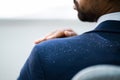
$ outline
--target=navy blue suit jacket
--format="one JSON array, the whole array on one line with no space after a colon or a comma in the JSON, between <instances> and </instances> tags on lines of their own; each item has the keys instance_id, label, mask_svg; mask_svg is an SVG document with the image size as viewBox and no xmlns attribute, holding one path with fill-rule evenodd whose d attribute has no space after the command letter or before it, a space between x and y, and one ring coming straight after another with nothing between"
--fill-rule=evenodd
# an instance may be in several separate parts
<instances>
[{"instance_id":1,"label":"navy blue suit jacket","mask_svg":"<svg viewBox=\"0 0 120 80\"><path fill-rule=\"evenodd\" d=\"M60 38L46 41L39 44L34 47L30 55L21 71L20 75L18 78L18 80L70 80L76 73L84 68L95 65L100 64L107 64L120 65L120 21L106 21L102 23L94 30L89 32L87 32L81 35L72 37L64 38Z\"/></svg>"}]
</instances>

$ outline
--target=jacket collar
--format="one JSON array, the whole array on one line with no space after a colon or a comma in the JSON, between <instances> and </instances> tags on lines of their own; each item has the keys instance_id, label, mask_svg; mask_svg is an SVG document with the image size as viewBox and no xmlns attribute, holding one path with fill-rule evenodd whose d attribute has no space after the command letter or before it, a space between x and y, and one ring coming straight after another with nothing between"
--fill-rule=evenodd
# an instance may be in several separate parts
<instances>
[{"instance_id":1,"label":"jacket collar","mask_svg":"<svg viewBox=\"0 0 120 80\"><path fill-rule=\"evenodd\" d=\"M102 15L98 20L96 26L97 26L101 23L108 20L120 21L120 12L112 12L114 13L110 13Z\"/></svg>"},{"instance_id":2,"label":"jacket collar","mask_svg":"<svg viewBox=\"0 0 120 80\"><path fill-rule=\"evenodd\" d=\"M119 32L120 34L120 21L108 20L109 21L105 21L98 25L95 29L95 30L92 31L100 31L113 32Z\"/></svg>"}]
</instances>

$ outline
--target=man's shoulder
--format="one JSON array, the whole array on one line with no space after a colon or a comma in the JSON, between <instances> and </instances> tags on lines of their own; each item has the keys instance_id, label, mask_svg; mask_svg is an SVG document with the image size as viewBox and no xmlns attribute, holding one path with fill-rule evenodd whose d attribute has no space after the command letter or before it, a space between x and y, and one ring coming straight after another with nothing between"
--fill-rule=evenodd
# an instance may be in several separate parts
<instances>
[{"instance_id":1,"label":"man's shoulder","mask_svg":"<svg viewBox=\"0 0 120 80\"><path fill-rule=\"evenodd\" d=\"M55 47L53 48L58 47L64 47L65 45L69 46L70 45L76 45L80 43L81 44L82 42L82 44L90 42L88 41L97 37L97 34L95 33L90 33L92 32L88 33L84 33L80 35L71 37L59 38L49 40L45 41L42 42L36 45L35 47L39 48L43 47L41 48L49 48L47 49L51 48Z\"/></svg>"},{"instance_id":2,"label":"man's shoulder","mask_svg":"<svg viewBox=\"0 0 120 80\"><path fill-rule=\"evenodd\" d=\"M55 46L57 46L64 45L69 43L70 44L69 42L72 42L78 40L76 39L80 39L80 36L73 36L75 37L71 37L59 38L53 39L45 41L42 42L36 45L36 47L40 47L43 46L41 47L46 46L44 47L48 46L52 46L50 47Z\"/></svg>"}]
</instances>

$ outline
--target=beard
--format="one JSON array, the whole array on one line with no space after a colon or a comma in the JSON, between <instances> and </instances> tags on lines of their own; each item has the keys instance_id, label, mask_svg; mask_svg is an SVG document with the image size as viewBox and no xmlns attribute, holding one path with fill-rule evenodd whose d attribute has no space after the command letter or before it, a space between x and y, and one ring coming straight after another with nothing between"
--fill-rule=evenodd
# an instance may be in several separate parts
<instances>
[{"instance_id":1,"label":"beard","mask_svg":"<svg viewBox=\"0 0 120 80\"><path fill-rule=\"evenodd\" d=\"M78 13L78 18L82 21L92 22L96 22L99 17L100 17L99 14L92 10L94 9L90 8L89 10L86 9L85 11L85 8L81 7L79 7L79 5L77 1L75 0L74 1L74 2L76 9ZM91 10L90 11L90 9L91 9Z\"/></svg>"},{"instance_id":2,"label":"beard","mask_svg":"<svg viewBox=\"0 0 120 80\"><path fill-rule=\"evenodd\" d=\"M88 12L84 12L81 10L77 10L78 12L78 17L81 21L92 22L96 22L99 17L99 16L94 13Z\"/></svg>"}]
</instances>

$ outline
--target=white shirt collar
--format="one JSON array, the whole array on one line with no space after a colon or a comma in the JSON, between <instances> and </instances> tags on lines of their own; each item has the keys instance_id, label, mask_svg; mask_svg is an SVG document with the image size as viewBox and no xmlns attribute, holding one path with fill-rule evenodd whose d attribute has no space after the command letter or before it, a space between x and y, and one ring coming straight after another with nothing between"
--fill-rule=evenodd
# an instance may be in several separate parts
<instances>
[{"instance_id":1,"label":"white shirt collar","mask_svg":"<svg viewBox=\"0 0 120 80\"><path fill-rule=\"evenodd\" d=\"M98 19L97 23L96 27L97 26L101 23L105 21L110 20L120 21L120 12L116 12L112 13L106 14L102 16Z\"/></svg>"}]
</instances>

